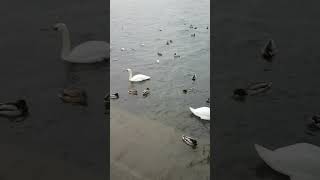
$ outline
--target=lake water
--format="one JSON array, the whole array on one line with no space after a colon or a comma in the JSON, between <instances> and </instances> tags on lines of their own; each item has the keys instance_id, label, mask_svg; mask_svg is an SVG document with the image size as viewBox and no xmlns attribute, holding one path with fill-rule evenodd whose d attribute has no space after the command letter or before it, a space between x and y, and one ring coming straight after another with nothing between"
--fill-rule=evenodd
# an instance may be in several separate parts
<instances>
[{"instance_id":1,"label":"lake water","mask_svg":"<svg viewBox=\"0 0 320 180\"><path fill-rule=\"evenodd\" d=\"M112 102L130 111L175 128L198 138L205 138L209 139L209 123L203 122L192 116L189 110L190 106L195 108L209 105L206 101L210 96L210 55L209 50L210 46L209 29L208 29L210 18L209 0L192 1L188 0L165 1L145 0L137 1L127 0L113 1L111 3L111 32L110 36L111 46L111 60L110 65L111 87L111 93L119 92L120 98ZM128 82L128 73L123 71L128 68L132 68L134 74L141 73L152 77L151 80L141 83L132 83ZM138 90L138 96L129 95L127 90L133 88ZM147 98L142 97L142 91L147 88L150 88L150 94ZM186 94L183 93L182 89L192 89ZM191 81L194 73L197 77L196 81ZM180 58L174 58L174 52L181 56ZM168 40L174 41L169 45L165 45ZM156 52L160 52L164 55L159 57ZM190 23L198 29L190 28ZM195 37L190 36L195 33ZM126 48L122 52L121 48Z\"/></svg>"},{"instance_id":2,"label":"lake water","mask_svg":"<svg viewBox=\"0 0 320 180\"><path fill-rule=\"evenodd\" d=\"M197 108L210 105L206 102L210 95L210 40L209 36L210 8L210 0L193 1L189 0L164 1L146 0L137 1L127 0L112 0L110 5L111 9L110 36L111 47L110 60L110 93L119 93L120 98L111 101L111 120L110 124L111 134L111 179L165 179L209 179L209 163L206 159L210 150L209 146L210 136L210 123L199 119L191 114L189 107ZM131 68L134 74L140 73L151 76L151 80L137 83L128 82L129 73L123 70ZM198 148L193 150L181 141L182 134L194 137L199 140ZM147 88L151 88L149 96L143 98L142 91ZM138 89L138 95L127 94L129 89ZM174 53L178 54L181 58L174 58ZM188 93L183 93L183 89L189 89ZM191 79L196 74L196 81ZM162 56L157 56L158 52L162 53ZM195 32L195 37L190 36ZM172 43L166 44L171 39ZM189 28L192 23L193 28Z\"/></svg>"}]
</instances>

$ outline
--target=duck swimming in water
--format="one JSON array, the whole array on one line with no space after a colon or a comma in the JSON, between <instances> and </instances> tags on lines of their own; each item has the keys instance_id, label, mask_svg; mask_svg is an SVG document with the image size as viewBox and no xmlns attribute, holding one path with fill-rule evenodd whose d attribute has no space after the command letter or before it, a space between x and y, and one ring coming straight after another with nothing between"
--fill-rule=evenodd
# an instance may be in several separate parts
<instances>
[{"instance_id":1,"label":"duck swimming in water","mask_svg":"<svg viewBox=\"0 0 320 180\"><path fill-rule=\"evenodd\" d=\"M166 45L169 45L169 42L167 40Z\"/></svg>"},{"instance_id":2,"label":"duck swimming in water","mask_svg":"<svg viewBox=\"0 0 320 180\"><path fill-rule=\"evenodd\" d=\"M188 145L193 147L194 149L197 145L197 140L196 140L193 138L183 135L182 136L182 140Z\"/></svg>"},{"instance_id":3,"label":"duck swimming in water","mask_svg":"<svg viewBox=\"0 0 320 180\"><path fill-rule=\"evenodd\" d=\"M208 98L206 102L206 103L210 103L210 98Z\"/></svg>"},{"instance_id":4,"label":"duck swimming in water","mask_svg":"<svg viewBox=\"0 0 320 180\"><path fill-rule=\"evenodd\" d=\"M159 52L157 54L158 56L162 56L163 54Z\"/></svg>"},{"instance_id":5,"label":"duck swimming in water","mask_svg":"<svg viewBox=\"0 0 320 180\"><path fill-rule=\"evenodd\" d=\"M118 99L119 98L119 94L117 93L115 93L111 95L110 98L111 99Z\"/></svg>"},{"instance_id":6,"label":"duck swimming in water","mask_svg":"<svg viewBox=\"0 0 320 180\"><path fill-rule=\"evenodd\" d=\"M234 90L233 95L233 97L237 100L244 100L246 96L250 95L251 96L259 94L267 91L271 88L272 84L272 82L257 82L259 83L254 83L249 85L248 87L244 89L240 88Z\"/></svg>"},{"instance_id":7,"label":"duck swimming in water","mask_svg":"<svg viewBox=\"0 0 320 180\"><path fill-rule=\"evenodd\" d=\"M20 99L15 102L1 103L0 104L0 116L9 117L17 117L26 116L28 113L28 107L26 101L22 99Z\"/></svg>"},{"instance_id":8,"label":"duck swimming in water","mask_svg":"<svg viewBox=\"0 0 320 180\"><path fill-rule=\"evenodd\" d=\"M192 36L190 37L195 37L195 33L190 35Z\"/></svg>"},{"instance_id":9,"label":"duck swimming in water","mask_svg":"<svg viewBox=\"0 0 320 180\"><path fill-rule=\"evenodd\" d=\"M168 41L171 43L173 43L173 41L171 40Z\"/></svg>"},{"instance_id":10,"label":"duck swimming in water","mask_svg":"<svg viewBox=\"0 0 320 180\"><path fill-rule=\"evenodd\" d=\"M175 52L174 54L174 58L180 58L180 55L177 55Z\"/></svg>"},{"instance_id":11,"label":"duck swimming in water","mask_svg":"<svg viewBox=\"0 0 320 180\"><path fill-rule=\"evenodd\" d=\"M66 103L77 104L86 106L87 104L87 96L85 91L81 89L77 88L65 88L58 96L62 101Z\"/></svg>"},{"instance_id":12,"label":"duck swimming in water","mask_svg":"<svg viewBox=\"0 0 320 180\"><path fill-rule=\"evenodd\" d=\"M138 91L135 89L131 89L127 92L130 94L134 95L138 95Z\"/></svg>"},{"instance_id":13,"label":"duck swimming in water","mask_svg":"<svg viewBox=\"0 0 320 180\"><path fill-rule=\"evenodd\" d=\"M144 95L142 96L146 96L145 97L149 95L150 93L150 89L149 88L145 88L147 89L143 90L142 94Z\"/></svg>"},{"instance_id":14,"label":"duck swimming in water","mask_svg":"<svg viewBox=\"0 0 320 180\"><path fill-rule=\"evenodd\" d=\"M194 74L192 78L193 81L197 80L196 79L196 74Z\"/></svg>"},{"instance_id":15,"label":"duck swimming in water","mask_svg":"<svg viewBox=\"0 0 320 180\"><path fill-rule=\"evenodd\" d=\"M262 49L261 52L263 58L269 61L271 61L271 60L275 55L277 52L276 46L274 40L270 39L265 45Z\"/></svg>"},{"instance_id":16,"label":"duck swimming in water","mask_svg":"<svg viewBox=\"0 0 320 180\"><path fill-rule=\"evenodd\" d=\"M319 131L320 129L320 115L315 115L311 117L310 122L308 125L309 130L314 131Z\"/></svg>"}]
</instances>

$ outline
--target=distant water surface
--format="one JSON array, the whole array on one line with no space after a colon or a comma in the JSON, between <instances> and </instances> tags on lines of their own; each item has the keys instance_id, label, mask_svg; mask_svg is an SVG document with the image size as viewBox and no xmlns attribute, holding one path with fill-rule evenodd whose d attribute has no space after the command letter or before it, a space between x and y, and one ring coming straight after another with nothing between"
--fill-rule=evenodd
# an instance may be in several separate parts
<instances>
[{"instance_id":1,"label":"distant water surface","mask_svg":"<svg viewBox=\"0 0 320 180\"><path fill-rule=\"evenodd\" d=\"M111 61L110 65L111 89L111 93L119 92L121 98L112 102L124 108L141 116L145 116L149 119L161 122L166 125L180 130L189 135L201 138L209 139L209 128L210 124L202 121L192 116L189 107L193 107L210 106L206 102L210 95L210 79L209 75L210 69L210 55L209 50L210 46L209 29L208 29L210 18L210 0L204 0L195 1L189 0L165 0L161 1L151 0L131 1L133 0L111 0L111 30L110 38L111 44ZM134 74L141 73L152 77L151 80L141 83L133 83L128 82L128 73L123 71L128 68L132 68ZM127 90L133 88L138 90L138 96L129 95ZM142 91L147 88L150 88L151 92L149 96L145 98L142 95ZM197 75L196 82L191 81L193 74ZM186 94L183 93L183 88L192 90ZM181 58L174 58L174 52L181 56ZM174 41L169 45L165 45L168 40ZM160 52L164 55L159 57L156 52ZM191 23L197 29L190 28ZM161 63L156 63L158 58ZM195 37L190 36L195 33ZM126 48L122 52L121 48Z\"/></svg>"}]
</instances>

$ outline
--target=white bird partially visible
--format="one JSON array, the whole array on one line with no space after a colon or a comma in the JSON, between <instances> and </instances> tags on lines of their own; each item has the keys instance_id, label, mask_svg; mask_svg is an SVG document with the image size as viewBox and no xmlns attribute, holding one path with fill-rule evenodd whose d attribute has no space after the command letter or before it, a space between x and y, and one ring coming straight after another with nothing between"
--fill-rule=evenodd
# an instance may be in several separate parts
<instances>
[{"instance_id":1,"label":"white bird partially visible","mask_svg":"<svg viewBox=\"0 0 320 180\"><path fill-rule=\"evenodd\" d=\"M129 76L129 81L134 82L138 82L142 81L149 80L151 77L141 74L139 74L132 76L132 70L130 69L126 69L127 72L128 70Z\"/></svg>"},{"instance_id":2,"label":"white bird partially visible","mask_svg":"<svg viewBox=\"0 0 320 180\"><path fill-rule=\"evenodd\" d=\"M110 50L110 47L108 43L103 41L88 41L79 45L75 47L71 50L71 43L69 31L67 27L64 23L58 23L53 26L54 31L60 31L62 34L62 47L61 58L66 61L74 63L93 63L101 61L108 59L109 54Z\"/></svg>"},{"instance_id":3,"label":"white bird partially visible","mask_svg":"<svg viewBox=\"0 0 320 180\"><path fill-rule=\"evenodd\" d=\"M208 107L202 107L195 109L191 107L189 107L190 111L195 115L199 117L204 120L210 120L210 108Z\"/></svg>"},{"instance_id":4,"label":"white bird partially visible","mask_svg":"<svg viewBox=\"0 0 320 180\"><path fill-rule=\"evenodd\" d=\"M273 151L265 148L259 145L255 144L255 148L259 155L265 162L267 164L273 169L279 172L289 176L291 180L320 180L320 147L311 144L305 143L296 144L280 148Z\"/></svg>"}]
</instances>

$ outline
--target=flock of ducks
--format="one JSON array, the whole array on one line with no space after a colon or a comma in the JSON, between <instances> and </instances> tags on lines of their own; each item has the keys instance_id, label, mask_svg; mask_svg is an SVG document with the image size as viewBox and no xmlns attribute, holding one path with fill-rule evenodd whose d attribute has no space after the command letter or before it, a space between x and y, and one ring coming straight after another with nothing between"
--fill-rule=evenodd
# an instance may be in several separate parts
<instances>
[{"instance_id":1,"label":"flock of ducks","mask_svg":"<svg viewBox=\"0 0 320 180\"><path fill-rule=\"evenodd\" d=\"M274 150L270 150L260 145L256 144L254 146L259 156L263 159L265 163L273 169L281 173L289 176L291 180L316 180L320 179L320 147L307 143L298 143ZM233 91L233 99L243 101L247 96L251 96L266 92L271 88L273 82L258 82L250 84L246 87L242 88L238 88ZM261 56L267 61L271 62L274 57L278 51L275 45L274 40L270 39L261 50ZM320 115L314 115L310 121L309 128L315 130L320 130Z\"/></svg>"},{"instance_id":2,"label":"flock of ducks","mask_svg":"<svg viewBox=\"0 0 320 180\"><path fill-rule=\"evenodd\" d=\"M209 107L205 107L195 108L189 107L190 111L196 116L203 120L205 120L209 121L210 119L210 109ZM129 81L134 83L135 82L140 82L144 81L152 79L150 78L152 77L143 74L139 74L133 75L132 70L128 68L128 69L125 70L128 72L129 76ZM197 143L196 139L193 138L188 136L182 135L182 140L188 145L193 146L191 147L196 147ZM113 93L115 94L107 95L105 97L105 102L108 103L110 99L116 99L120 98L118 93ZM150 90L151 89L147 88L146 89L142 91L142 95L145 97L149 95L150 94ZM127 92L132 95L137 95L138 93L136 89L131 89ZM167 40L165 45L171 45L169 44L174 42L172 40ZM176 58L180 58L181 56L176 53L174 53L173 57ZM163 53L159 52L157 52L157 56L161 57L162 55L163 57ZM196 80L196 75L194 74L192 78L192 82ZM183 93L187 93L189 91L185 89L184 88ZM190 25L190 28L197 29L197 27L193 27L193 25ZM195 34L196 33L194 33L190 35L194 38ZM124 51L125 49L126 48L122 48L119 50ZM159 61L161 60L157 59L157 63L161 62ZM209 99L205 102L210 103ZM145 46L142 42L141 46ZM205 28L208 29L208 27ZM160 31L162 31L161 28Z\"/></svg>"}]
</instances>

